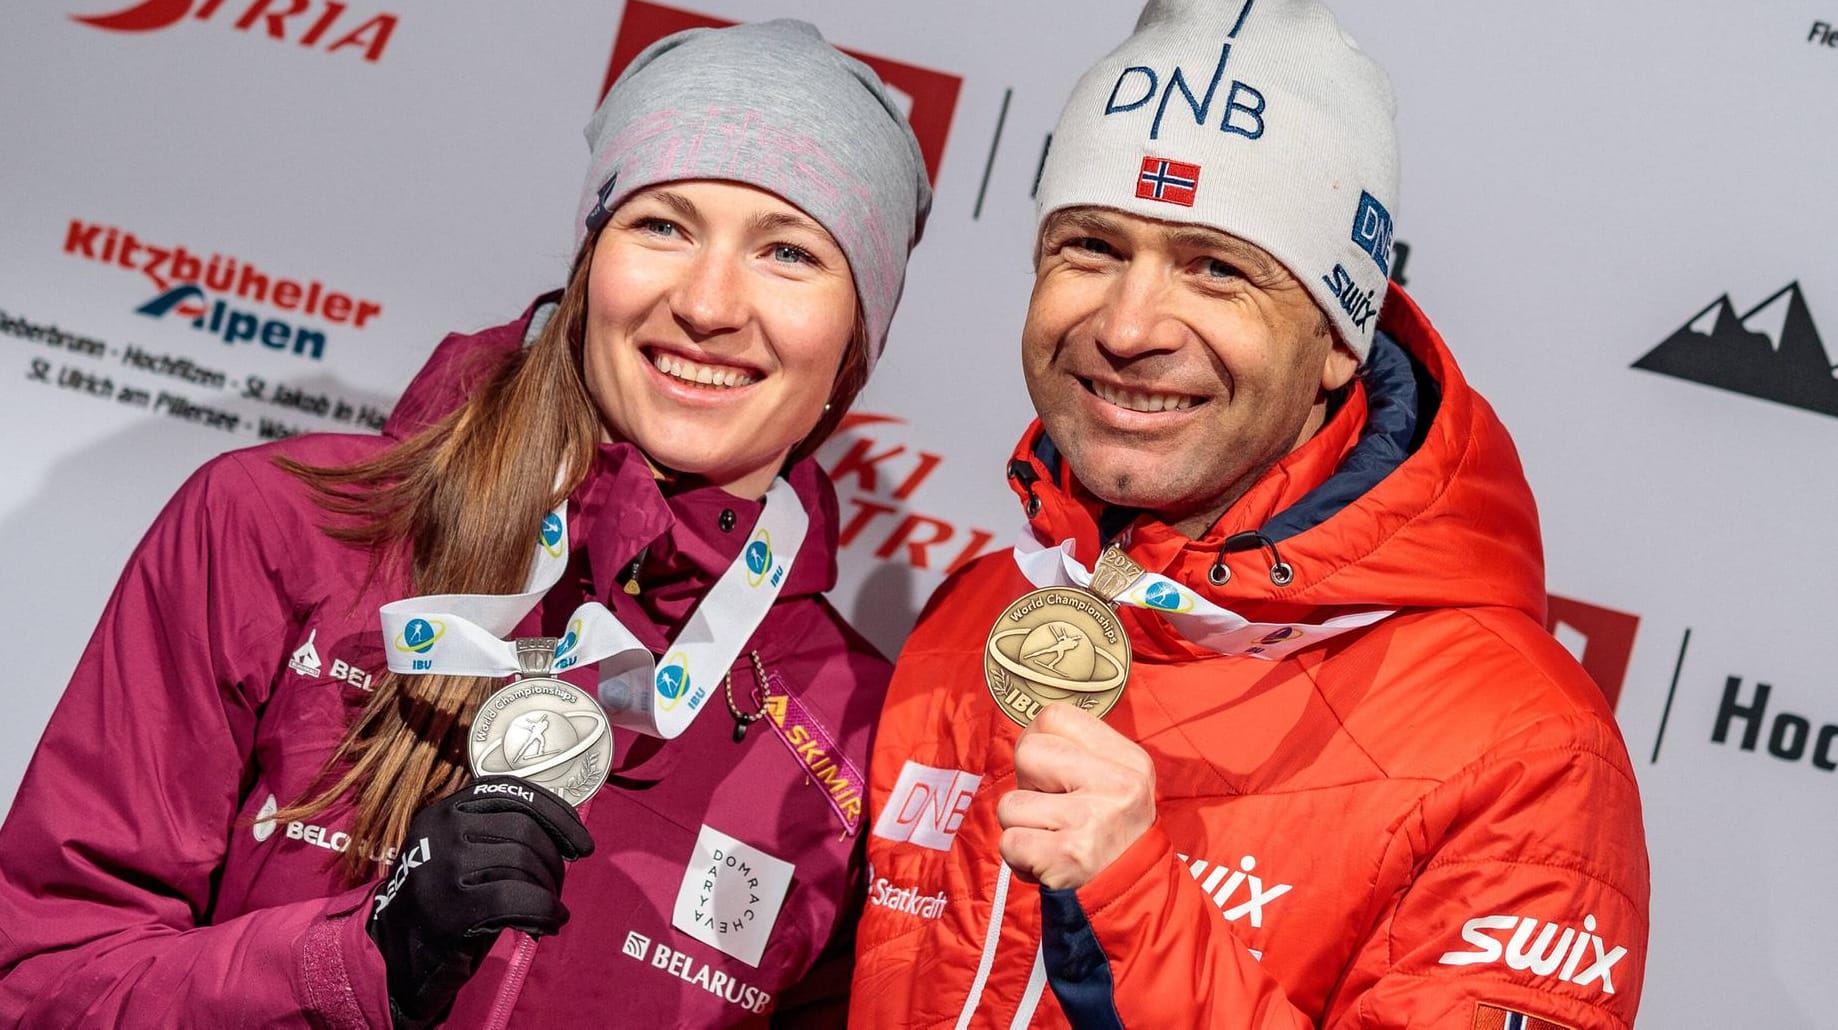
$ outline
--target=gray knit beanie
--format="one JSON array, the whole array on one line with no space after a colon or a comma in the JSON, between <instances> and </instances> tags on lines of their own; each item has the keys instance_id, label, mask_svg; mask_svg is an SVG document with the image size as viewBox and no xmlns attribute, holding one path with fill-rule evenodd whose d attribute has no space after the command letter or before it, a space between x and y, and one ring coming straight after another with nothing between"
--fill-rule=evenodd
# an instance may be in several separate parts
<instances>
[{"instance_id":1,"label":"gray knit beanie","mask_svg":"<svg viewBox=\"0 0 1838 1030\"><path fill-rule=\"evenodd\" d=\"M867 326L870 365L878 359L903 286L907 255L920 236L933 198L919 146L903 114L872 69L826 44L814 25L783 19L717 29L693 28L661 39L640 53L617 79L584 131L593 155L577 214L576 246L633 192L664 182L705 179L739 182L772 192L816 219L837 242L848 260Z\"/></svg>"}]
</instances>

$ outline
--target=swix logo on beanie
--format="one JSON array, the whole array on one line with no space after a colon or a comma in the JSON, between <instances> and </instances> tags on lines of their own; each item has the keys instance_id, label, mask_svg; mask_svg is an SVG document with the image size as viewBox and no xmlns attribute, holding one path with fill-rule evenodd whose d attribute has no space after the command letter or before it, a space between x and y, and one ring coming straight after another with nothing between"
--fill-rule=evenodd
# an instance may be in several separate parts
<instances>
[{"instance_id":1,"label":"swix logo on beanie","mask_svg":"<svg viewBox=\"0 0 1838 1030\"><path fill-rule=\"evenodd\" d=\"M899 101L920 148L930 182L936 184L962 81L962 77L840 47L836 48L870 66ZM627 0L601 91L603 96L627 64L650 44L677 32L692 28L715 28L737 24L731 20L639 0Z\"/></svg>"},{"instance_id":2,"label":"swix logo on beanie","mask_svg":"<svg viewBox=\"0 0 1838 1030\"><path fill-rule=\"evenodd\" d=\"M351 11L348 3L337 0L250 0L238 3L230 9L238 12L232 23L229 14L222 19L214 18L225 6L225 0L146 0L113 12L71 15L73 20L100 29L118 32L141 33L167 29L185 20L230 22L235 29L263 34L272 39L330 53L345 51L357 53L370 62L377 62L383 54L400 19L394 14Z\"/></svg>"}]
</instances>

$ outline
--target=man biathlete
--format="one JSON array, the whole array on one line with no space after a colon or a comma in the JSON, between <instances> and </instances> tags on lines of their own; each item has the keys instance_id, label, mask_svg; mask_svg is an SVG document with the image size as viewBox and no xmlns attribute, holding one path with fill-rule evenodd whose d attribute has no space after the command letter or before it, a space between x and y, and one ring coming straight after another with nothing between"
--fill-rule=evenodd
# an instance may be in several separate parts
<instances>
[{"instance_id":1,"label":"man biathlete","mask_svg":"<svg viewBox=\"0 0 1838 1030\"><path fill-rule=\"evenodd\" d=\"M859 933L851 1022L858 1027L1400 1027L1606 1030L1630 1026L1640 998L1647 930L1648 871L1635 778L1601 691L1541 626L1546 602L1536 510L1509 436L1413 301L1387 284L1398 176L1389 81L1315 0L1150 0L1133 35L1083 76L1062 114L1040 181L1036 279L1021 342L1025 377L1038 415L1007 467L1028 530L1017 549L972 563L936 593L898 662L871 765L870 899Z\"/></svg>"}]
</instances>

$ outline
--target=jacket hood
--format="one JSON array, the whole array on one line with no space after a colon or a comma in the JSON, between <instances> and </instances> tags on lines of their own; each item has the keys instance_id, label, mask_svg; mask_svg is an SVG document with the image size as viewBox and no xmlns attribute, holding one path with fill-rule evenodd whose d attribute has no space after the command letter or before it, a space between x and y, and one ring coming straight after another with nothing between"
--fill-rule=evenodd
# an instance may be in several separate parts
<instances>
[{"instance_id":1,"label":"jacket hood","mask_svg":"<svg viewBox=\"0 0 1838 1030\"><path fill-rule=\"evenodd\" d=\"M572 494L570 509L570 535L590 542L597 590L606 592L634 559L643 557L642 584L671 587L646 596L669 610L655 613L665 625L682 620L707 587L738 556L763 508L762 501L736 497L717 487L660 480L650 473L637 448L628 443L602 443L586 480ZM448 334L402 394L383 428L383 435L400 440L430 427L463 403L539 330L546 307L560 298L559 290L536 299L517 320L470 334ZM807 458L784 471L810 518L808 532L779 595L783 599L820 594L834 587L840 514L833 486L814 460Z\"/></svg>"},{"instance_id":2,"label":"jacket hood","mask_svg":"<svg viewBox=\"0 0 1838 1030\"><path fill-rule=\"evenodd\" d=\"M1467 384L1444 342L1412 300L1394 285L1380 318L1379 339L1347 400L1316 436L1271 468L1202 538L1191 540L1145 513L1108 507L1082 489L1037 420L1025 434L1009 465L1010 479L1037 537L1050 544L1072 538L1078 559L1090 565L1104 540L1119 540L1135 560L1250 618L1292 619L1324 609L1501 606L1518 609L1542 624L1545 608L1542 546L1534 502L1511 438L1488 403ZM1224 564L1230 576L1220 585L1215 563Z\"/></svg>"}]
</instances>

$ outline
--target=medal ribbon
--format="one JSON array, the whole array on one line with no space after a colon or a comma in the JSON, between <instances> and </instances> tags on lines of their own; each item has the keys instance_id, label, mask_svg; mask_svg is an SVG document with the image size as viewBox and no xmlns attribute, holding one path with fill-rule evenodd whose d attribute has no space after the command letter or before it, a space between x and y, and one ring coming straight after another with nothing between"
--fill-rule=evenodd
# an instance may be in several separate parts
<instances>
[{"instance_id":1,"label":"medal ribbon","mask_svg":"<svg viewBox=\"0 0 1838 1030\"><path fill-rule=\"evenodd\" d=\"M1160 574L1144 571L1115 595L1113 603L1146 609L1160 614L1184 639L1197 646L1221 655L1241 655L1273 661L1347 631L1371 625L1395 613L1395 609L1365 611L1334 617L1322 623L1255 623L1198 595L1194 591ZM1023 575L1037 588L1072 586L1089 590L1094 574L1073 557L1074 541L1068 539L1053 547L1046 546L1025 526L1013 549L1014 558Z\"/></svg>"},{"instance_id":2,"label":"medal ribbon","mask_svg":"<svg viewBox=\"0 0 1838 1030\"><path fill-rule=\"evenodd\" d=\"M586 602L572 612L566 634L556 644L553 668L557 673L583 663L598 663L600 701L613 724L668 740L681 734L704 705L776 599L808 530L808 516L788 481L775 479L752 537L698 605L660 662L600 601ZM512 595L430 594L385 604L380 609L388 667L399 674L504 677L521 672L515 644L504 639L560 578L567 564L568 538L564 502L543 519L524 592Z\"/></svg>"}]
</instances>

